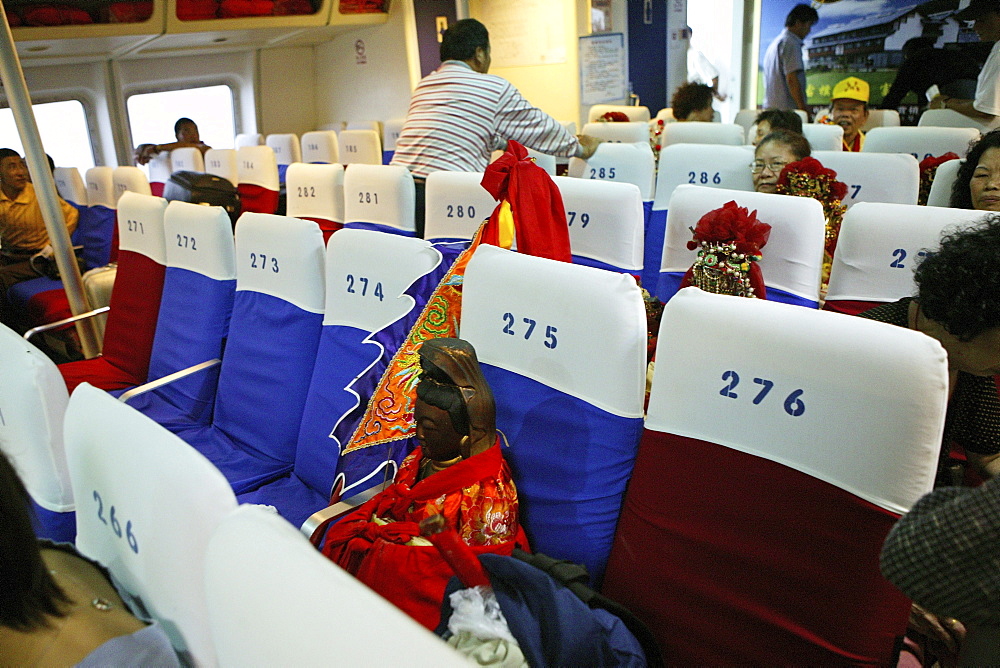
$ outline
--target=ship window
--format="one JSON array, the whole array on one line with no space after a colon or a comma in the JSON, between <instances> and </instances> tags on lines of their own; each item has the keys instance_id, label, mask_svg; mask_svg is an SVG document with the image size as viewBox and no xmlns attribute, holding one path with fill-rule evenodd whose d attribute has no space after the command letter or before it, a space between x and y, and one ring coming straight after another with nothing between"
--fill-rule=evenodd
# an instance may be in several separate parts
<instances>
[{"instance_id":1,"label":"ship window","mask_svg":"<svg viewBox=\"0 0 1000 668\"><path fill-rule=\"evenodd\" d=\"M198 126L201 141L214 148L234 148L235 130L233 96L232 90L227 84L203 87L135 94L127 98L127 108L132 139L135 146L145 143L162 144L174 141L173 126L180 117L192 118Z\"/></svg>"},{"instance_id":2,"label":"ship window","mask_svg":"<svg viewBox=\"0 0 1000 668\"><path fill-rule=\"evenodd\" d=\"M53 159L56 165L62 167L77 167L81 172L95 165L94 156L84 106L79 100L65 100L54 102L33 104L32 108L44 149ZM24 149L16 127L12 111L8 108L0 109L0 147L11 148L24 156Z\"/></svg>"}]
</instances>

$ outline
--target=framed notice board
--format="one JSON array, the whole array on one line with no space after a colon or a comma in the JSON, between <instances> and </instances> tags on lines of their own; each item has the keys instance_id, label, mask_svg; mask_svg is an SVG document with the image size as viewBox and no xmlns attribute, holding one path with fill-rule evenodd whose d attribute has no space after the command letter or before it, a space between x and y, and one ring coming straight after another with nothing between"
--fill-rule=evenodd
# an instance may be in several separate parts
<instances>
[{"instance_id":1,"label":"framed notice board","mask_svg":"<svg viewBox=\"0 0 1000 668\"><path fill-rule=\"evenodd\" d=\"M624 37L623 33L607 33L579 37L579 53L581 96L581 105L590 105L625 99L628 94L628 79Z\"/></svg>"}]
</instances>

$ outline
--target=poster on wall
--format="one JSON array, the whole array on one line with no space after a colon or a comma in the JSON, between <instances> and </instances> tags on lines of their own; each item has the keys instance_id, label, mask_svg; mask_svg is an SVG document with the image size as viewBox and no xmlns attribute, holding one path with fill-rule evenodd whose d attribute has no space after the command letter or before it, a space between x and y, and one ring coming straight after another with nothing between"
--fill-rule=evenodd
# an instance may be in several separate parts
<instances>
[{"instance_id":1,"label":"poster on wall","mask_svg":"<svg viewBox=\"0 0 1000 668\"><path fill-rule=\"evenodd\" d=\"M954 15L964 3L959 0L834 0L817 6L819 20L804 40L803 51L807 77L806 95L808 104L813 111L828 107L833 86L850 75L865 80L870 88L869 108L898 108L904 124L915 124L921 110L926 107L927 74L931 70L945 70L945 76L966 72L985 61L990 45L980 43L969 25L955 20ZM764 84L763 63L768 46L781 35L787 14L802 0L762 0L757 102L762 105ZM923 76L903 75L897 87L893 86L901 67L908 58L913 61L904 69L921 72ZM944 68L939 66L944 60L955 65Z\"/></svg>"},{"instance_id":2,"label":"poster on wall","mask_svg":"<svg viewBox=\"0 0 1000 668\"><path fill-rule=\"evenodd\" d=\"M539 65L561 64L566 62L566 30L563 3L550 0L520 0L515 3L508 0L480 0L476 16L489 30L491 47L492 65L497 68Z\"/></svg>"},{"instance_id":3,"label":"poster on wall","mask_svg":"<svg viewBox=\"0 0 1000 668\"><path fill-rule=\"evenodd\" d=\"M607 32L611 32L613 28L611 0L591 0L591 33Z\"/></svg>"},{"instance_id":4,"label":"poster on wall","mask_svg":"<svg viewBox=\"0 0 1000 668\"><path fill-rule=\"evenodd\" d=\"M627 67L624 43L624 35L620 32L579 37L579 51L581 94L581 105L585 106L621 100L627 96Z\"/></svg>"}]
</instances>

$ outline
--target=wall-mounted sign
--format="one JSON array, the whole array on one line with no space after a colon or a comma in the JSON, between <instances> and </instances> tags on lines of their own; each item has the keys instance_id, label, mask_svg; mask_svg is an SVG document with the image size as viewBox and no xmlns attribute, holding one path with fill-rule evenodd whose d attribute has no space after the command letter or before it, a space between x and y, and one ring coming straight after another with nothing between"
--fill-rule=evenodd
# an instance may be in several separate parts
<instances>
[{"instance_id":1,"label":"wall-mounted sign","mask_svg":"<svg viewBox=\"0 0 1000 668\"><path fill-rule=\"evenodd\" d=\"M356 65L363 65L367 63L366 48L365 42L359 38L355 43Z\"/></svg>"},{"instance_id":2,"label":"wall-mounted sign","mask_svg":"<svg viewBox=\"0 0 1000 668\"><path fill-rule=\"evenodd\" d=\"M581 105L590 105L624 99L628 93L627 85L628 77L623 33L609 33L582 37L579 40L579 51L581 94Z\"/></svg>"}]
</instances>

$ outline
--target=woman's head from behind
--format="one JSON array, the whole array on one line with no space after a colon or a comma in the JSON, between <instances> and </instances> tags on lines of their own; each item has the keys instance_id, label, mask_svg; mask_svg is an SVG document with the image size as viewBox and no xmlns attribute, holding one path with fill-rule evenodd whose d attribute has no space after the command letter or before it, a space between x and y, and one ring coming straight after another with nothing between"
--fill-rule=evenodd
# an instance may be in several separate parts
<instances>
[{"instance_id":1,"label":"woman's head from behind","mask_svg":"<svg viewBox=\"0 0 1000 668\"><path fill-rule=\"evenodd\" d=\"M754 161L751 166L754 188L756 192L776 193L778 177L783 167L788 164L810 156L811 150L809 143L802 135L784 130L774 130L758 143L754 155Z\"/></svg>"},{"instance_id":2,"label":"woman's head from behind","mask_svg":"<svg viewBox=\"0 0 1000 668\"><path fill-rule=\"evenodd\" d=\"M928 254L916 269L914 278L918 289L917 297L921 314L943 330L942 335L927 331L942 342L949 354L949 364L951 368L979 375L992 375L1000 373L1000 214L988 214L980 223L944 234L939 248Z\"/></svg>"},{"instance_id":3,"label":"woman's head from behind","mask_svg":"<svg viewBox=\"0 0 1000 668\"><path fill-rule=\"evenodd\" d=\"M24 486L6 455L0 452L0 625L22 631L29 631L47 625L46 615L61 616L61 604L69 601L53 580L42 559L33 529L30 511L30 498Z\"/></svg>"},{"instance_id":4,"label":"woman's head from behind","mask_svg":"<svg viewBox=\"0 0 1000 668\"><path fill-rule=\"evenodd\" d=\"M972 147L964 163L960 165L953 185L950 205L954 208L973 209L988 211L1000 211L1000 128L988 133Z\"/></svg>"}]
</instances>

